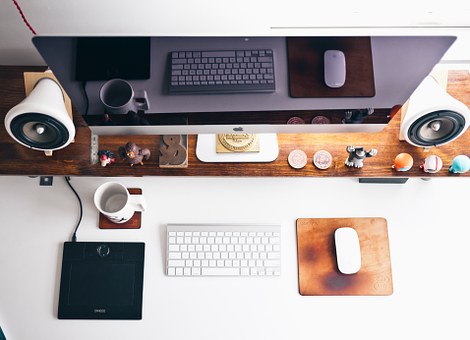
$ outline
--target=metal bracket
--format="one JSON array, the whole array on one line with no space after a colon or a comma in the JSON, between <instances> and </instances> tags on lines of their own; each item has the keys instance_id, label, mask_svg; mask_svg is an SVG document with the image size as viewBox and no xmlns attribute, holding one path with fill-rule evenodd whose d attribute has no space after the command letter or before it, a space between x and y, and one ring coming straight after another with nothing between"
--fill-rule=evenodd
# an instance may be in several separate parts
<instances>
[{"instance_id":1,"label":"metal bracket","mask_svg":"<svg viewBox=\"0 0 470 340\"><path fill-rule=\"evenodd\" d=\"M408 180L408 178L400 178L396 177L398 178L359 178L359 183L386 184L405 184Z\"/></svg>"},{"instance_id":2,"label":"metal bracket","mask_svg":"<svg viewBox=\"0 0 470 340\"><path fill-rule=\"evenodd\" d=\"M98 154L99 144L99 139L97 134L94 134L92 131L91 135L90 150L90 159L92 164L97 164L99 160Z\"/></svg>"},{"instance_id":3,"label":"metal bracket","mask_svg":"<svg viewBox=\"0 0 470 340\"><path fill-rule=\"evenodd\" d=\"M52 186L53 182L53 176L40 176L40 186Z\"/></svg>"}]
</instances>

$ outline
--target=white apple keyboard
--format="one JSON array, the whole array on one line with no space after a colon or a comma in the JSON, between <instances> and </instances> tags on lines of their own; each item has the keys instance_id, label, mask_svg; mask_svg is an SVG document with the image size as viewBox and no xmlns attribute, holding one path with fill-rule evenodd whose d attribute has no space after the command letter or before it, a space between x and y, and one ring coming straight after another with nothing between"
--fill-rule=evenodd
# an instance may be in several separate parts
<instances>
[{"instance_id":1,"label":"white apple keyboard","mask_svg":"<svg viewBox=\"0 0 470 340\"><path fill-rule=\"evenodd\" d=\"M279 276L281 272L281 242L280 225L270 224L167 224L167 276Z\"/></svg>"}]
</instances>

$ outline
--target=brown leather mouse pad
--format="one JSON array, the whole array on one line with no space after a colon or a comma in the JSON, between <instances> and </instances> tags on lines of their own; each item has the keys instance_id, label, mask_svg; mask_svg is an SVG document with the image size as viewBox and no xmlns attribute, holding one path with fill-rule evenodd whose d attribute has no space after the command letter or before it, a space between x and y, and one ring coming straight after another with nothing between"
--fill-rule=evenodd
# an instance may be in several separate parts
<instances>
[{"instance_id":1,"label":"brown leather mouse pad","mask_svg":"<svg viewBox=\"0 0 470 340\"><path fill-rule=\"evenodd\" d=\"M297 223L298 268L299 284L300 295L391 295L393 292L391 266L387 222L385 218L299 218ZM355 229L358 235L361 249L361 268L356 274L342 274L337 267L334 239L335 230L341 227L351 227Z\"/></svg>"},{"instance_id":2,"label":"brown leather mouse pad","mask_svg":"<svg viewBox=\"0 0 470 340\"><path fill-rule=\"evenodd\" d=\"M291 97L303 98L304 97L316 98L321 97L373 97L375 94L375 90L371 41L369 37L289 37L287 40L289 83ZM325 50L341 50L345 54L346 68L346 79L344 85L339 88L331 88L326 85L324 79L324 63L323 58Z\"/></svg>"}]
</instances>

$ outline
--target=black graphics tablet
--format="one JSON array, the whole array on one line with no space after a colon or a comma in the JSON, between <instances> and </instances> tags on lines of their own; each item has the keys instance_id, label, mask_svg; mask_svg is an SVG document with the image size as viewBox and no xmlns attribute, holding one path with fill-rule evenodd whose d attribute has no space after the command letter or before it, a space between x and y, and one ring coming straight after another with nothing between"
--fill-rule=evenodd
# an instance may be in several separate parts
<instances>
[{"instance_id":1,"label":"black graphics tablet","mask_svg":"<svg viewBox=\"0 0 470 340\"><path fill-rule=\"evenodd\" d=\"M142 319L143 274L144 264L144 243L92 242L65 242L64 246L59 298L58 319Z\"/></svg>"}]
</instances>

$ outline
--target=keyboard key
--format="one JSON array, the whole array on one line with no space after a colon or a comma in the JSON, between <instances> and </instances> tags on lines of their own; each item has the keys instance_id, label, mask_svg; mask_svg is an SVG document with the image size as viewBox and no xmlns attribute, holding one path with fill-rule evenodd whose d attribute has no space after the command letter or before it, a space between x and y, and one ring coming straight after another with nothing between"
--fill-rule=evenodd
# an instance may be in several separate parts
<instances>
[{"instance_id":1,"label":"keyboard key","mask_svg":"<svg viewBox=\"0 0 470 340\"><path fill-rule=\"evenodd\" d=\"M280 261L276 260L268 260L264 261L264 266L267 267L279 267L280 265Z\"/></svg>"},{"instance_id":2,"label":"keyboard key","mask_svg":"<svg viewBox=\"0 0 470 340\"><path fill-rule=\"evenodd\" d=\"M269 260L270 259L280 259L280 253L276 252L271 252L267 254Z\"/></svg>"},{"instance_id":3,"label":"keyboard key","mask_svg":"<svg viewBox=\"0 0 470 340\"><path fill-rule=\"evenodd\" d=\"M168 254L168 259L181 259L182 255L181 253L177 252L171 252L169 253Z\"/></svg>"},{"instance_id":4,"label":"keyboard key","mask_svg":"<svg viewBox=\"0 0 470 340\"><path fill-rule=\"evenodd\" d=\"M179 245L169 245L168 249L170 250L168 251L179 251L180 249Z\"/></svg>"},{"instance_id":5,"label":"keyboard key","mask_svg":"<svg viewBox=\"0 0 470 340\"><path fill-rule=\"evenodd\" d=\"M185 263L185 261L183 260L168 260L168 266L171 267L183 267Z\"/></svg>"},{"instance_id":6,"label":"keyboard key","mask_svg":"<svg viewBox=\"0 0 470 340\"><path fill-rule=\"evenodd\" d=\"M212 268L202 268L202 275L211 276L236 276L240 275L240 269L238 268L232 268L220 267L214 268L210 267Z\"/></svg>"}]
</instances>

